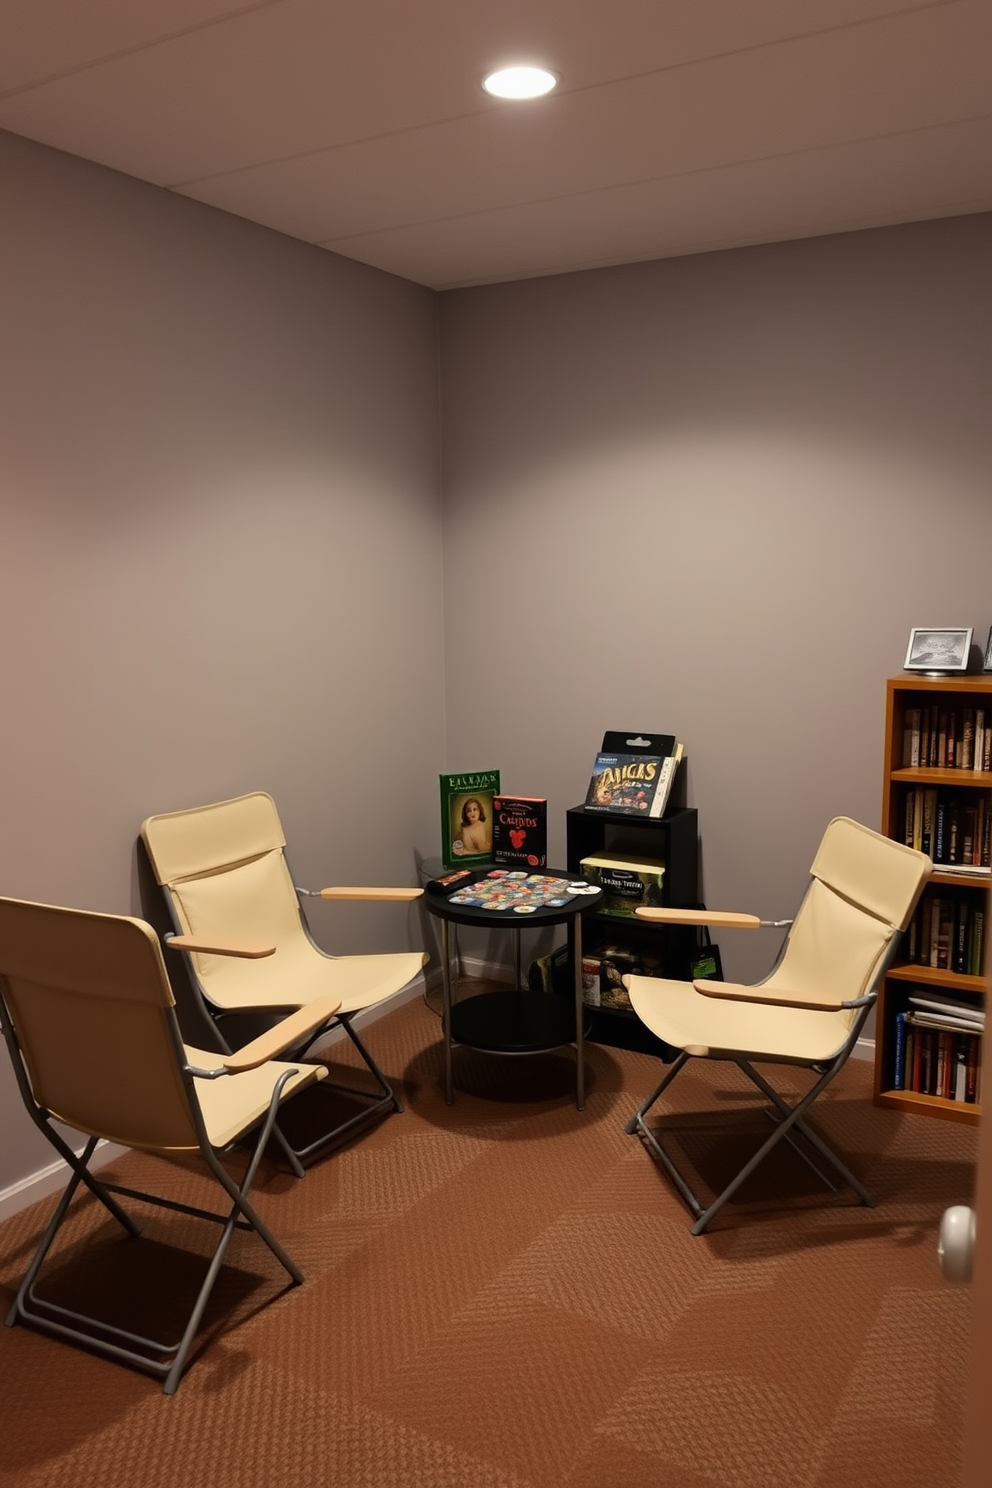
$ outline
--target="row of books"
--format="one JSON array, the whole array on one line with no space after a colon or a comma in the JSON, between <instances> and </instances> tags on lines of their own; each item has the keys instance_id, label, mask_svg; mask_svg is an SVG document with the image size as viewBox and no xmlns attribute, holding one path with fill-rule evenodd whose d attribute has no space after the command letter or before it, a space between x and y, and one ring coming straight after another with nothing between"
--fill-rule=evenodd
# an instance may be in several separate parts
<instances>
[{"instance_id":1,"label":"row of books","mask_svg":"<svg viewBox=\"0 0 992 1488\"><path fill-rule=\"evenodd\" d=\"M943 768L992 771L992 709L978 708L948 708L937 702L921 707L907 708L904 717L903 752L903 768Z\"/></svg>"},{"instance_id":2,"label":"row of books","mask_svg":"<svg viewBox=\"0 0 992 1488\"><path fill-rule=\"evenodd\" d=\"M984 792L956 792L920 787L907 789L904 808L904 843L927 853L936 863L966 873L989 874L992 863L992 810Z\"/></svg>"},{"instance_id":3,"label":"row of books","mask_svg":"<svg viewBox=\"0 0 992 1488\"><path fill-rule=\"evenodd\" d=\"M984 938L986 915L984 895L979 903L966 893L955 896L924 896L907 930L904 948L907 960L911 963L968 975L981 975L984 963Z\"/></svg>"},{"instance_id":4,"label":"row of books","mask_svg":"<svg viewBox=\"0 0 992 1488\"><path fill-rule=\"evenodd\" d=\"M893 1089L912 1091L966 1104L978 1104L981 1099L982 1043L984 1031L984 1011L975 1005L953 999L922 987L910 990L907 1007L896 1015L893 1061Z\"/></svg>"}]
</instances>

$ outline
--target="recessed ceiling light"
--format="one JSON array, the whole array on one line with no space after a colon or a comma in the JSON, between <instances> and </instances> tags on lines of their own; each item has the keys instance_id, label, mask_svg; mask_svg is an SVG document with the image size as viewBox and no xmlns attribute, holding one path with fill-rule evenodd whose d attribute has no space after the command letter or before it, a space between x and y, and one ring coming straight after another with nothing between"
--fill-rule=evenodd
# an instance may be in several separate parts
<instances>
[{"instance_id":1,"label":"recessed ceiling light","mask_svg":"<svg viewBox=\"0 0 992 1488\"><path fill-rule=\"evenodd\" d=\"M554 73L542 68L530 66L514 66L495 71L484 79L483 86L487 92L496 97L511 99L527 99L543 96L557 87L558 79Z\"/></svg>"}]
</instances>

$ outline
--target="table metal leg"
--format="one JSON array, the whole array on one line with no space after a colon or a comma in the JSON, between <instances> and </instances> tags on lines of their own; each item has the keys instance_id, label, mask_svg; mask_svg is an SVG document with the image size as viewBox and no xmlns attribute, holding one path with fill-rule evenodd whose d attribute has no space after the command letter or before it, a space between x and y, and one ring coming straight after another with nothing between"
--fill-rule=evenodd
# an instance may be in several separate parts
<instances>
[{"instance_id":1,"label":"table metal leg","mask_svg":"<svg viewBox=\"0 0 992 1488\"><path fill-rule=\"evenodd\" d=\"M453 1104L452 1045L451 1034L452 993L449 938L449 927L447 919L441 919L441 949L443 998L442 1005L442 1026L444 1058L445 1099L448 1106Z\"/></svg>"},{"instance_id":2,"label":"table metal leg","mask_svg":"<svg viewBox=\"0 0 992 1488\"><path fill-rule=\"evenodd\" d=\"M585 1099L584 1036L584 1010L583 995L581 915L576 914L573 919L572 952L574 981L575 1011L576 1087L576 1108L580 1111L584 1110Z\"/></svg>"},{"instance_id":3,"label":"table metal leg","mask_svg":"<svg viewBox=\"0 0 992 1488\"><path fill-rule=\"evenodd\" d=\"M518 990L522 990L522 966L521 939L520 926L514 927L514 987Z\"/></svg>"}]
</instances>

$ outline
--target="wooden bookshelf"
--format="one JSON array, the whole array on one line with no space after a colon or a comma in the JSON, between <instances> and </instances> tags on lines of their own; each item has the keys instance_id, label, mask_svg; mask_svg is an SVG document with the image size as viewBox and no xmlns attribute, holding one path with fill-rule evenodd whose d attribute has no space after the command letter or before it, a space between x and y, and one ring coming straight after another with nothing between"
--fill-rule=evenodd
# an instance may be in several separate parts
<instances>
[{"instance_id":1,"label":"wooden bookshelf","mask_svg":"<svg viewBox=\"0 0 992 1488\"><path fill-rule=\"evenodd\" d=\"M915 822L919 845L936 857L964 854L964 823L971 824L971 857L975 856L978 830L986 840L985 817L992 817L992 771L948 765L947 728L940 730L940 718L954 719L955 751L964 733L966 710L974 721L982 709L987 729L992 730L992 674L935 677L906 673L887 682L881 831L886 835L905 842ZM875 1040L875 1101L878 1105L969 1124L979 1121L981 1105L909 1088L913 1070L907 1070L903 1088L895 1088L897 1014L907 1010L910 988L915 986L983 1006L988 992L988 959L990 875L960 872L955 862L938 862L917 911L916 924L906 935L879 993ZM919 708L921 753L919 763L906 763L905 750ZM976 913L981 914L981 958L976 966L977 941L971 942ZM937 841L937 802L941 802L941 842ZM952 810L954 826L953 851L950 846ZM913 959L926 953L927 961ZM980 858L984 841L976 848Z\"/></svg>"}]
</instances>

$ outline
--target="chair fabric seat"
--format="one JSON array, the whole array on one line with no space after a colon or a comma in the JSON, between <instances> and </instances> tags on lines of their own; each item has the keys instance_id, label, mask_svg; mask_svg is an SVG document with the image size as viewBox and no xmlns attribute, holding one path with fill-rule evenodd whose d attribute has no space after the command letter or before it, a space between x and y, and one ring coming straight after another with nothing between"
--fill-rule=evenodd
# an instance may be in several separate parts
<instances>
[{"instance_id":1,"label":"chair fabric seat","mask_svg":"<svg viewBox=\"0 0 992 1488\"><path fill-rule=\"evenodd\" d=\"M285 1072L295 1070L283 1088L284 1098L308 1085L325 1078L328 1073L326 1066L319 1063L285 1062L271 1059L260 1067L210 1080L194 1077L194 1085L207 1133L212 1145L219 1149L224 1148L263 1118L268 1111L275 1085ZM192 1066L205 1069L222 1067L225 1055L184 1044L187 1059Z\"/></svg>"},{"instance_id":2,"label":"chair fabric seat","mask_svg":"<svg viewBox=\"0 0 992 1488\"><path fill-rule=\"evenodd\" d=\"M327 1067L319 1063L289 1063L271 1060L260 1067L210 1080L194 1077L194 1085L208 1138L214 1148L223 1149L254 1127L267 1114L276 1083L285 1071L297 1071L284 1085L284 1097L327 1076ZM101 1139L138 1150L166 1154L201 1150L197 1141L178 1146L141 1138L130 1126L126 1131L102 1126L100 1130L93 1128ZM203 1069L221 1068L226 1055L184 1044L186 1056L191 1066ZM52 1110L53 1117L71 1126L73 1120L63 1112Z\"/></svg>"},{"instance_id":3,"label":"chair fabric seat","mask_svg":"<svg viewBox=\"0 0 992 1488\"><path fill-rule=\"evenodd\" d=\"M186 933L242 941L259 941L276 945L275 954L255 960L197 953L190 956L204 994L215 1007L227 1011L255 1008L296 1009L317 997L331 996L340 1002L344 1015L377 1004L400 990L420 972L427 958L423 951L335 956L320 951L307 936L300 918L296 892L281 850L272 850L253 860L179 881L171 889Z\"/></svg>"},{"instance_id":4,"label":"chair fabric seat","mask_svg":"<svg viewBox=\"0 0 992 1488\"><path fill-rule=\"evenodd\" d=\"M633 1009L644 1024L661 1040L697 1057L787 1060L791 1062L823 1062L837 1056L850 1036L850 1014L845 1011L824 1011L718 1000L695 991L691 982L632 976L627 981Z\"/></svg>"},{"instance_id":5,"label":"chair fabric seat","mask_svg":"<svg viewBox=\"0 0 992 1488\"><path fill-rule=\"evenodd\" d=\"M240 960L236 965L236 976L231 975L231 958L196 954L192 957L205 993L214 1006L225 1011L258 1008L293 1010L319 997L331 996L340 1001L340 1012L346 1014L374 1005L393 995L421 972L425 957L421 952L409 952L332 956L318 951L301 934L296 940L279 946L273 955L253 961Z\"/></svg>"}]
</instances>

